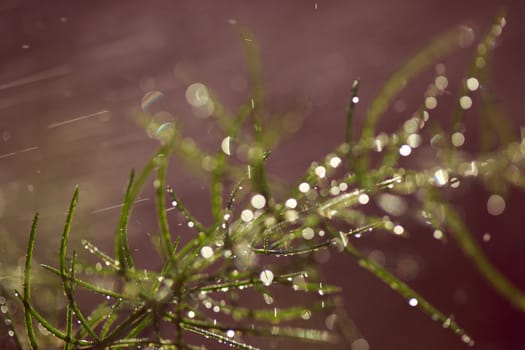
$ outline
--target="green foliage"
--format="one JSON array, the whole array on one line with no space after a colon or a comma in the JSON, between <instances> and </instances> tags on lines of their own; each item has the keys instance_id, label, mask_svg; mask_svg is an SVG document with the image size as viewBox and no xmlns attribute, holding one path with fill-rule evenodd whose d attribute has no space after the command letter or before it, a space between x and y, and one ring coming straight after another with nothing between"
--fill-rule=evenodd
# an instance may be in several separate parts
<instances>
[{"instance_id":1,"label":"green foliage","mask_svg":"<svg viewBox=\"0 0 525 350\"><path fill-rule=\"evenodd\" d=\"M359 237L379 229L400 236L406 235L405 228L392 219L391 203L411 199L439 238L448 231L487 280L515 306L525 311L525 295L503 276L487 259L472 237L466 225L440 193L458 181L473 177L507 186L523 186L522 176L525 153L525 143L510 135L504 127L497 129L501 148L491 153L481 153L468 159L456 149L462 145L443 143L436 146L437 165L429 169L409 169L401 166L399 158L415 149L428 132L430 99L436 99L445 91L437 80L428 88L425 101L413 116L394 134L375 134L376 124L394 98L415 75L470 40L470 32L460 28L434 40L390 78L372 103L360 138L354 140L353 121L357 104L359 81L354 82L346 118L347 124L344 142L322 160L314 162L288 194L276 193L280 185L267 174L266 163L275 142L275 132L266 130L261 71L254 39L246 30L240 30L253 86L253 97L231 116L212 94L205 90L208 103L214 103L217 124L224 132L223 149L212 156L182 137L180 125L165 123L146 113L137 118L161 140L161 147L138 174L131 172L115 237L114 258L84 239L82 245L101 262L94 266L79 262L76 251L68 252L68 243L80 190L75 188L61 239L58 268L42 265L43 269L60 279L67 302L64 322L57 326L36 309L31 291L33 253L39 216L35 215L28 244L22 293L15 292L24 310L26 338L20 335L22 327L4 306L12 293L2 286L2 312L19 349L58 346L68 349L114 349L123 348L202 349L189 334L193 334L241 349L257 349L252 343L254 337L283 337L301 341L328 342L352 342L345 317L341 311L339 288L325 283L313 256L319 250L332 249L348 256L374 275L400 296L458 335L464 343L473 344L471 337L452 319L379 264L367 258L352 242ZM129 246L127 230L133 204L153 172L158 232L152 240L163 262L159 270L138 268ZM206 161L210 179L212 223L208 225L198 220L184 205L169 182L168 163L175 155L189 163ZM478 62L488 60L489 52L504 25L504 17L500 16L479 45L469 77L488 85L486 66ZM166 202L171 202L198 234L185 241L173 233L168 220ZM314 312L335 318L335 326L327 330L310 328L307 321ZM77 288L101 296L102 301L90 310L81 310ZM380 207L384 212L379 216L365 213L361 206L386 194L388 199ZM302 294L298 305L279 305L274 296L281 293ZM244 164L232 161L230 149L233 144L246 146L247 156ZM482 93L485 124L494 125L494 108ZM241 296L247 292L263 297L266 307L255 308ZM454 113L453 132L461 132L465 105ZM430 138L446 136L435 122ZM463 82L460 97L474 92ZM101 284L99 277L112 279L111 288ZM374 167L371 160L377 156L381 158ZM41 332L33 330L35 320ZM231 182L230 195L224 194ZM45 333L55 335L51 342ZM242 127L251 123L249 131Z\"/></svg>"}]
</instances>

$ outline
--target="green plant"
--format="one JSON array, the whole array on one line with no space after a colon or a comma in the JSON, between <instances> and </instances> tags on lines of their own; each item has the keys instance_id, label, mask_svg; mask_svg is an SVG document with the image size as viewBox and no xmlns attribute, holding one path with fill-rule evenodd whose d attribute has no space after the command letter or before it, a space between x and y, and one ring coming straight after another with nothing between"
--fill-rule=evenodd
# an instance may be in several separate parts
<instances>
[{"instance_id":1,"label":"green plant","mask_svg":"<svg viewBox=\"0 0 525 350\"><path fill-rule=\"evenodd\" d=\"M38 311L32 300L32 260L39 216L35 215L28 242L23 287L15 293L24 309L26 337L21 336L21 325L11 314L6 304L13 294L3 285L2 312L9 332L20 349L63 345L65 349L81 349L143 347L170 349L200 349L188 335L192 333L243 349L255 349L251 342L252 336L288 337L293 339L322 342L353 341L340 305L339 287L325 284L313 253L323 249L335 249L353 259L416 307L457 334L467 345L474 342L455 321L434 307L420 295L377 263L369 259L352 243L353 239L377 229L400 236L406 235L405 228L393 219L394 206L406 197L418 205L427 224L433 227L435 238L443 239L448 231L493 287L518 308L525 311L525 295L495 269L474 241L466 225L458 216L443 194L445 188L455 188L460 180L481 179L493 193L504 195L508 186L522 186L525 144L493 119L499 117L487 96L480 95L485 115L482 124L495 125L500 148L489 152L492 142L485 134L480 155L468 156L457 150L463 143L463 116L480 84L488 84L487 63L490 51L505 24L505 18L500 15L478 46L468 79L463 80L450 134L428 115L446 86L446 78L441 71L425 93L425 101L397 132L390 135L375 132L376 124L396 95L410 79L452 51L472 40L470 31L463 28L450 32L433 41L389 79L369 107L360 139L353 140L353 117L358 98L359 81L354 82L346 119L345 142L323 159L312 164L287 194L281 189L286 187L267 173L265 164L280 137L278 127L269 127L255 41L245 29L241 33L253 86L253 96L232 116L206 88L200 87L199 104L213 104L215 118L225 137L220 152L209 154L182 136L181 126L164 114L148 114L148 102L155 99L154 93L145 97L144 112L137 117L152 136L160 139L161 147L139 173L131 172L115 236L114 258L85 240L82 245L101 261L94 265L80 262L75 249L68 254L68 244L79 194L77 187L71 201L61 240L58 267L41 265L61 282L67 303L62 328L54 324ZM151 238L163 262L159 270L138 268L128 243L127 230L133 204L153 172L159 233ZM203 165L210 176L212 222L206 225L189 212L168 182L167 166L174 153L190 165ZM427 137L432 139L437 165L427 169L412 169L402 166L401 157L408 156ZM175 235L169 225L166 202L180 212L197 234L189 239ZM80 305L79 288L101 296L101 302L88 312ZM332 321L329 330L309 328L308 321L313 313L325 313ZM275 295L288 292L308 295L296 305L280 305ZM261 295L267 306L254 309L242 294L252 291ZM370 214L360 207L376 197L381 214ZM245 150L242 162L232 160L231 149L234 145ZM41 333L51 333L54 337L46 337L33 330L36 320ZM112 288L102 287L103 280L112 280ZM452 136L450 144L444 136Z\"/></svg>"}]
</instances>

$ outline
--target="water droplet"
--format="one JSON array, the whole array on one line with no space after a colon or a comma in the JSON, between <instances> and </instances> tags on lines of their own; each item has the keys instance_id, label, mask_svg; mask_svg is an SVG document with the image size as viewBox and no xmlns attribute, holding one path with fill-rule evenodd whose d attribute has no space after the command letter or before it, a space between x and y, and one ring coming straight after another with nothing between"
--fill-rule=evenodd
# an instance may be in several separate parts
<instances>
[{"instance_id":1,"label":"water droplet","mask_svg":"<svg viewBox=\"0 0 525 350\"><path fill-rule=\"evenodd\" d=\"M359 103L359 98L358 96L354 96L352 99L352 102L355 104Z\"/></svg>"},{"instance_id":2,"label":"water droplet","mask_svg":"<svg viewBox=\"0 0 525 350\"><path fill-rule=\"evenodd\" d=\"M443 237L444 236L442 231L440 230L435 230L433 233L433 237L438 240L441 240Z\"/></svg>"},{"instance_id":3,"label":"water droplet","mask_svg":"<svg viewBox=\"0 0 525 350\"><path fill-rule=\"evenodd\" d=\"M274 303L274 298L268 294L264 293L263 296L264 300L266 304L270 305Z\"/></svg>"},{"instance_id":4,"label":"water droplet","mask_svg":"<svg viewBox=\"0 0 525 350\"><path fill-rule=\"evenodd\" d=\"M418 300L415 298L410 298L408 301L409 305L413 307L416 307L418 304Z\"/></svg>"},{"instance_id":5,"label":"water droplet","mask_svg":"<svg viewBox=\"0 0 525 350\"><path fill-rule=\"evenodd\" d=\"M489 242L491 238L491 235L489 233L485 233L482 237L483 242Z\"/></svg>"},{"instance_id":6,"label":"water droplet","mask_svg":"<svg viewBox=\"0 0 525 350\"><path fill-rule=\"evenodd\" d=\"M212 257L214 253L212 247L208 246L203 246L200 251L201 256L206 259L208 259Z\"/></svg>"},{"instance_id":7,"label":"water droplet","mask_svg":"<svg viewBox=\"0 0 525 350\"><path fill-rule=\"evenodd\" d=\"M270 270L263 270L260 274L260 276L259 277L264 286L269 286L273 282L274 276L273 272Z\"/></svg>"},{"instance_id":8,"label":"water droplet","mask_svg":"<svg viewBox=\"0 0 525 350\"><path fill-rule=\"evenodd\" d=\"M465 343L470 343L472 339L467 334L463 334L461 337L461 340Z\"/></svg>"},{"instance_id":9,"label":"water droplet","mask_svg":"<svg viewBox=\"0 0 525 350\"><path fill-rule=\"evenodd\" d=\"M171 203L172 206L175 207L179 204L178 203L176 200L173 200Z\"/></svg>"},{"instance_id":10,"label":"water droplet","mask_svg":"<svg viewBox=\"0 0 525 350\"><path fill-rule=\"evenodd\" d=\"M301 314L301 318L304 320L308 320L310 319L312 315L311 311L307 310L303 310Z\"/></svg>"},{"instance_id":11,"label":"water droplet","mask_svg":"<svg viewBox=\"0 0 525 350\"><path fill-rule=\"evenodd\" d=\"M233 338L235 335L235 331L231 329L230 329L226 331L226 336L230 338Z\"/></svg>"},{"instance_id":12,"label":"water droplet","mask_svg":"<svg viewBox=\"0 0 525 350\"><path fill-rule=\"evenodd\" d=\"M191 310L190 309L187 314L189 318L194 318L195 316L195 312Z\"/></svg>"}]
</instances>

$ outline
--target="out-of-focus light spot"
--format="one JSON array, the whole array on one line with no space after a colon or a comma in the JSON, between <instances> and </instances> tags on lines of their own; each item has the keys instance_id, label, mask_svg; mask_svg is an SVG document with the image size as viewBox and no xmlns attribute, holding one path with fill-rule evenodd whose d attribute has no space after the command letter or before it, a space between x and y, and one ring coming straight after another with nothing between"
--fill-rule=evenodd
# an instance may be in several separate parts
<instances>
[{"instance_id":1,"label":"out-of-focus light spot","mask_svg":"<svg viewBox=\"0 0 525 350\"><path fill-rule=\"evenodd\" d=\"M463 96L459 98L459 103L462 109L467 110L471 108L472 106L472 99L468 96Z\"/></svg>"},{"instance_id":2,"label":"out-of-focus light spot","mask_svg":"<svg viewBox=\"0 0 525 350\"><path fill-rule=\"evenodd\" d=\"M370 260L381 266L384 266L386 262L386 258L384 253L380 250L374 250L369 253L368 258Z\"/></svg>"},{"instance_id":3,"label":"out-of-focus light spot","mask_svg":"<svg viewBox=\"0 0 525 350\"><path fill-rule=\"evenodd\" d=\"M264 196L260 194L255 194L251 199L251 205L256 209L263 209L266 204L266 200Z\"/></svg>"},{"instance_id":4,"label":"out-of-focus light spot","mask_svg":"<svg viewBox=\"0 0 525 350\"><path fill-rule=\"evenodd\" d=\"M304 182L300 184L298 188L300 192L305 193L309 191L310 189L310 185L308 183Z\"/></svg>"},{"instance_id":5,"label":"out-of-focus light spot","mask_svg":"<svg viewBox=\"0 0 525 350\"><path fill-rule=\"evenodd\" d=\"M402 235L405 231L403 226L399 225L395 225L393 229L393 233L397 235Z\"/></svg>"},{"instance_id":6,"label":"out-of-focus light spot","mask_svg":"<svg viewBox=\"0 0 525 350\"><path fill-rule=\"evenodd\" d=\"M194 115L200 118L206 118L212 115L213 114L215 109L214 104L210 99L207 103L202 106L197 106L199 107L193 106L192 109Z\"/></svg>"},{"instance_id":7,"label":"out-of-focus light spot","mask_svg":"<svg viewBox=\"0 0 525 350\"><path fill-rule=\"evenodd\" d=\"M334 196L335 196L339 195L341 190L340 190L339 186L332 186L330 189L330 194Z\"/></svg>"},{"instance_id":8,"label":"out-of-focus light spot","mask_svg":"<svg viewBox=\"0 0 525 350\"><path fill-rule=\"evenodd\" d=\"M447 184L449 180L449 176L448 171L447 171L444 169L438 169L434 172L434 176L433 177L436 184L441 187Z\"/></svg>"},{"instance_id":9,"label":"out-of-focus light spot","mask_svg":"<svg viewBox=\"0 0 525 350\"><path fill-rule=\"evenodd\" d=\"M360 339L357 339L351 343L351 350L369 350L370 348L369 344L366 339L362 338L358 338Z\"/></svg>"},{"instance_id":10,"label":"out-of-focus light spot","mask_svg":"<svg viewBox=\"0 0 525 350\"><path fill-rule=\"evenodd\" d=\"M463 133L459 132L454 132L456 133L452 134L451 139L452 144L456 147L459 147L463 145L465 141L465 137L464 137Z\"/></svg>"},{"instance_id":11,"label":"out-of-focus light spot","mask_svg":"<svg viewBox=\"0 0 525 350\"><path fill-rule=\"evenodd\" d=\"M324 178L326 175L326 168L323 166L317 166L314 171L316 175L320 178Z\"/></svg>"},{"instance_id":12,"label":"out-of-focus light spot","mask_svg":"<svg viewBox=\"0 0 525 350\"><path fill-rule=\"evenodd\" d=\"M416 148L420 146L422 141L422 139L420 135L415 133L411 134L407 137L407 144L412 148Z\"/></svg>"},{"instance_id":13,"label":"out-of-focus light spot","mask_svg":"<svg viewBox=\"0 0 525 350\"><path fill-rule=\"evenodd\" d=\"M418 125L419 123L417 118L410 118L404 122L403 127L406 133L413 133L417 131L418 129Z\"/></svg>"},{"instance_id":14,"label":"out-of-focus light spot","mask_svg":"<svg viewBox=\"0 0 525 350\"><path fill-rule=\"evenodd\" d=\"M228 136L224 138L221 143L221 148L224 153L229 156L230 154L231 156L231 138L232 137Z\"/></svg>"},{"instance_id":15,"label":"out-of-focus light spot","mask_svg":"<svg viewBox=\"0 0 525 350\"><path fill-rule=\"evenodd\" d=\"M250 222L254 219L254 215L253 211L249 209L246 209L241 212L241 219L245 222Z\"/></svg>"},{"instance_id":16,"label":"out-of-focus light spot","mask_svg":"<svg viewBox=\"0 0 525 350\"><path fill-rule=\"evenodd\" d=\"M337 168L341 163L341 158L335 156L330 159L329 164L332 168Z\"/></svg>"},{"instance_id":17,"label":"out-of-focus light spot","mask_svg":"<svg viewBox=\"0 0 525 350\"><path fill-rule=\"evenodd\" d=\"M386 212L392 215L396 216L400 216L404 214L407 209L407 205L404 199L401 197L387 193L383 193L377 196L377 204Z\"/></svg>"},{"instance_id":18,"label":"out-of-focus light spot","mask_svg":"<svg viewBox=\"0 0 525 350\"><path fill-rule=\"evenodd\" d=\"M302 237L306 240L310 240L314 238L315 234L314 230L312 228L308 227L307 227L302 230Z\"/></svg>"},{"instance_id":19,"label":"out-of-focus light spot","mask_svg":"<svg viewBox=\"0 0 525 350\"><path fill-rule=\"evenodd\" d=\"M284 214L284 218L289 222L294 222L298 220L299 216L296 210L286 210Z\"/></svg>"},{"instance_id":20,"label":"out-of-focus light spot","mask_svg":"<svg viewBox=\"0 0 525 350\"><path fill-rule=\"evenodd\" d=\"M491 238L491 235L488 233L484 233L486 234L483 234L482 238L483 242L489 242Z\"/></svg>"},{"instance_id":21,"label":"out-of-focus light spot","mask_svg":"<svg viewBox=\"0 0 525 350\"><path fill-rule=\"evenodd\" d=\"M363 194L360 194L358 198L358 202L363 205L367 204L369 201L369 196L365 193L361 193Z\"/></svg>"},{"instance_id":22,"label":"out-of-focus light spot","mask_svg":"<svg viewBox=\"0 0 525 350\"><path fill-rule=\"evenodd\" d=\"M504 199L501 195L494 194L489 197L489 198L487 202L487 210L489 214L496 216L501 214L504 212L506 204Z\"/></svg>"},{"instance_id":23,"label":"out-of-focus light spot","mask_svg":"<svg viewBox=\"0 0 525 350\"><path fill-rule=\"evenodd\" d=\"M209 96L208 91L205 85L201 83L192 83L186 90L185 96L187 101L191 106L197 107L201 107L207 104L209 100Z\"/></svg>"},{"instance_id":24,"label":"out-of-focus light spot","mask_svg":"<svg viewBox=\"0 0 525 350\"><path fill-rule=\"evenodd\" d=\"M476 91L479 87L480 85L478 79L474 78L475 77L471 77L466 80L466 85L468 89L468 90L472 91Z\"/></svg>"},{"instance_id":25,"label":"out-of-focus light spot","mask_svg":"<svg viewBox=\"0 0 525 350\"><path fill-rule=\"evenodd\" d=\"M152 90L145 94L142 99L141 104L141 108L143 112L151 113L155 113L163 109L162 106L162 101L164 97L164 95L161 91Z\"/></svg>"},{"instance_id":26,"label":"out-of-focus light spot","mask_svg":"<svg viewBox=\"0 0 525 350\"><path fill-rule=\"evenodd\" d=\"M11 138L11 133L7 130L2 132L2 139L5 143L7 141Z\"/></svg>"},{"instance_id":27,"label":"out-of-focus light spot","mask_svg":"<svg viewBox=\"0 0 525 350\"><path fill-rule=\"evenodd\" d=\"M406 157L410 155L412 150L410 146L405 144L399 148L399 154L402 156Z\"/></svg>"},{"instance_id":28,"label":"out-of-focus light spot","mask_svg":"<svg viewBox=\"0 0 525 350\"><path fill-rule=\"evenodd\" d=\"M425 99L425 107L430 110L435 109L437 106L437 100L435 97L431 96L430 96Z\"/></svg>"},{"instance_id":29,"label":"out-of-focus light spot","mask_svg":"<svg viewBox=\"0 0 525 350\"><path fill-rule=\"evenodd\" d=\"M448 84L448 80L445 76L441 75L435 78L435 86L440 90L444 90L447 88Z\"/></svg>"},{"instance_id":30,"label":"out-of-focus light spot","mask_svg":"<svg viewBox=\"0 0 525 350\"><path fill-rule=\"evenodd\" d=\"M477 57L475 61L475 64L478 69L481 69L485 67L486 63L484 58L482 57Z\"/></svg>"},{"instance_id":31,"label":"out-of-focus light spot","mask_svg":"<svg viewBox=\"0 0 525 350\"><path fill-rule=\"evenodd\" d=\"M438 240L441 240L444 236L443 232L442 231L437 229L433 233L433 237Z\"/></svg>"},{"instance_id":32,"label":"out-of-focus light spot","mask_svg":"<svg viewBox=\"0 0 525 350\"><path fill-rule=\"evenodd\" d=\"M293 198L288 198L290 199L286 200L285 205L287 208L294 209L297 207L297 200Z\"/></svg>"},{"instance_id":33,"label":"out-of-focus light spot","mask_svg":"<svg viewBox=\"0 0 525 350\"><path fill-rule=\"evenodd\" d=\"M475 38L474 30L470 27L466 26L464 26L463 25L461 34L459 38L459 46L462 48L466 48L470 46L473 42Z\"/></svg>"},{"instance_id":34,"label":"out-of-focus light spot","mask_svg":"<svg viewBox=\"0 0 525 350\"><path fill-rule=\"evenodd\" d=\"M395 112L401 113L406 111L406 106L407 108L406 102L402 100L396 100L393 105L393 108Z\"/></svg>"}]
</instances>

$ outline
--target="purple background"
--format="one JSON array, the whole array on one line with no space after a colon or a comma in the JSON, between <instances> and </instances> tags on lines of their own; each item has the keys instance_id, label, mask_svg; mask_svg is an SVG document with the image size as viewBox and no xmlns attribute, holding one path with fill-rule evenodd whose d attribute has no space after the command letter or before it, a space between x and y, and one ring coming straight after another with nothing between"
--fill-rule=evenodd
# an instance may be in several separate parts
<instances>
[{"instance_id":1,"label":"purple background","mask_svg":"<svg viewBox=\"0 0 525 350\"><path fill-rule=\"evenodd\" d=\"M110 243L119 209L97 213L92 211L119 203L130 167L140 168L156 147L130 117L150 83L167 95L166 103L178 114L187 134L210 150L219 145L211 122L193 117L183 95L189 82L201 81L213 89L228 108L234 109L249 96L249 89L241 89L246 77L244 58L236 32L228 21L233 18L252 29L260 46L268 109L280 112L297 109L305 99L309 107L300 131L271 156L270 169L287 180L298 178L311 161L319 159L342 141L345 109L352 80L360 76L362 83L356 123L361 125L366 106L388 76L433 37L460 24L471 25L479 34L487 29L500 6L506 3L508 24L494 53L493 86L499 101L517 125L524 122L522 101L525 54L523 17L525 6L519 1L327 1L41 1L3 0L0 6L0 238L15 241L14 247L1 250L0 269L22 256L31 217L37 208L42 214L39 243L51 247L40 253L42 262L53 258L65 212L74 184L80 184L81 197L75 235L89 234L96 243ZM419 274L411 285L440 309L453 315L476 340L478 349L525 349L525 317L494 292L461 253L452 239L446 246L431 238L431 233L412 223L413 234L409 240L370 238L359 244L366 250L380 249L393 264L407 256L419 262ZM346 310L372 349L466 349L459 339L423 314L407 306L407 302L347 258L337 257L327 262L327 279L344 287ZM485 205L488 194L474 186L456 200L477 238L490 231L493 240L482 245L493 261L516 284L525 289L524 246L520 224L523 196L517 192L510 195L505 213L497 218L486 215ZM174 187L200 217L206 217L208 208L199 205L208 196L205 186L175 165L172 170ZM151 213L155 205L151 200L137 204L130 235L135 249L148 244L143 232L154 223ZM472 52L464 49L446 60L451 85L465 74ZM402 96L409 111L418 106L429 78L428 74L414 81ZM406 114L390 111L382 128L390 131L406 119ZM109 113L51 129L49 125L104 110ZM187 80L176 73L184 71Z\"/></svg>"}]
</instances>

